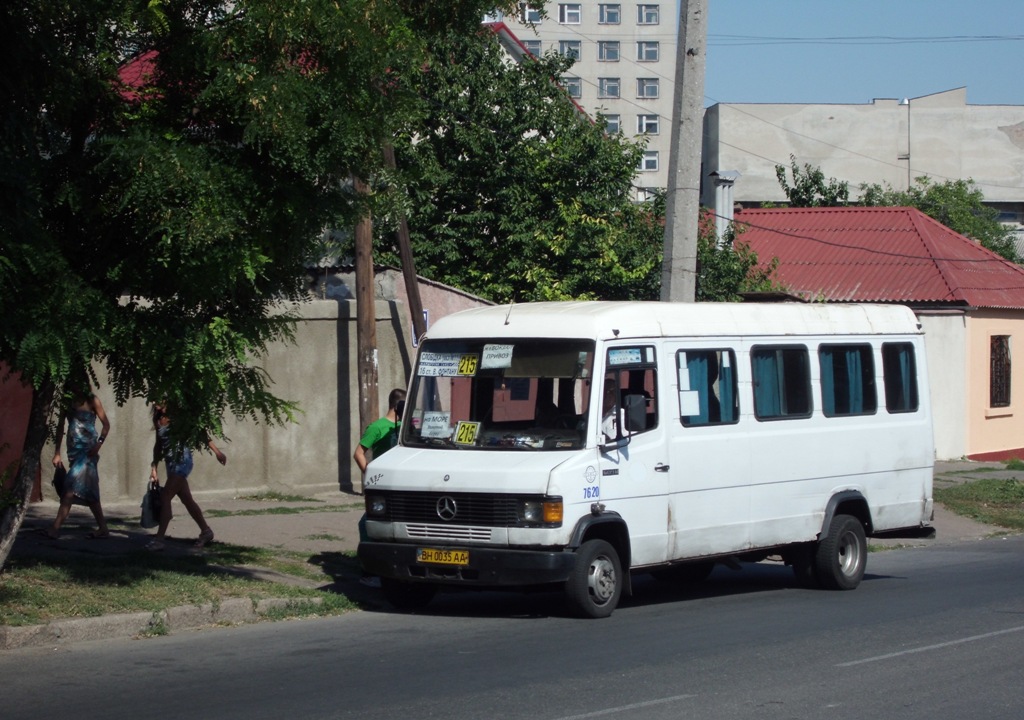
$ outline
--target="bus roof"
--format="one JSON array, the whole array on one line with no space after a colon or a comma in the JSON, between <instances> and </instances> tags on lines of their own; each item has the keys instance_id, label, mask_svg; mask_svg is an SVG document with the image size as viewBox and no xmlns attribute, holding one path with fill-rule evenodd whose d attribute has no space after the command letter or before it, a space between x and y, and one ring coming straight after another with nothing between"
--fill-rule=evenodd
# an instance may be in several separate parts
<instances>
[{"instance_id":1,"label":"bus roof","mask_svg":"<svg viewBox=\"0 0 1024 720\"><path fill-rule=\"evenodd\" d=\"M425 335L427 339L456 338L515 338L530 337L611 339L683 336L698 337L759 335L763 336L920 334L920 327L912 311L905 306L873 304L736 303L703 303L570 301L515 304L475 308L455 313L438 320Z\"/></svg>"}]
</instances>

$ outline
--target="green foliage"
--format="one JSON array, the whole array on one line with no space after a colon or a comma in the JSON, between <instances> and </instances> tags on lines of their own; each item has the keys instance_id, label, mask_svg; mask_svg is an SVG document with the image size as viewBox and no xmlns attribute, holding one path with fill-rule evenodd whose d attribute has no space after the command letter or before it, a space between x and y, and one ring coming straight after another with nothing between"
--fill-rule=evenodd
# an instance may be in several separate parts
<instances>
[{"instance_id":1,"label":"green foliage","mask_svg":"<svg viewBox=\"0 0 1024 720\"><path fill-rule=\"evenodd\" d=\"M792 186L787 179L787 168L781 164L774 166L778 181L788 198L790 207L823 207L846 206L849 201L849 192L848 183L831 178L826 180L820 168L805 164L802 169L798 166L795 156L790 155L791 165L789 169L793 179Z\"/></svg>"},{"instance_id":2,"label":"green foliage","mask_svg":"<svg viewBox=\"0 0 1024 720\"><path fill-rule=\"evenodd\" d=\"M600 119L596 123L583 115L554 81L571 63L555 53L519 64L508 62L493 33L486 31L441 37L430 43L428 64L415 85L423 104L421 117L406 125L395 141L400 184L407 188L408 200L397 205L407 213L418 273L500 302L576 298L633 299L656 297L662 244L661 219L650 205L634 205L631 181L644 149L618 135L608 136ZM378 261L397 264L397 257L387 238L388 226L378 221Z\"/></svg>"},{"instance_id":3,"label":"green foliage","mask_svg":"<svg viewBox=\"0 0 1024 720\"><path fill-rule=\"evenodd\" d=\"M784 289L773 277L779 261L775 258L766 264L761 264L755 252L740 239L745 226L733 224L728 230L722 242L717 239L714 216L706 211L701 217L698 238L696 300L708 302L733 302L742 300L741 293L774 291Z\"/></svg>"},{"instance_id":4,"label":"green foliage","mask_svg":"<svg viewBox=\"0 0 1024 720\"><path fill-rule=\"evenodd\" d=\"M997 210L984 204L983 192L970 180L951 180L936 184L926 177L915 178L915 184L908 190L896 190L889 185L874 184L861 186L862 193L861 204L868 206L914 207L949 228L980 243L984 247L1013 262L1021 262L1013 241L1013 230L999 222Z\"/></svg>"},{"instance_id":5,"label":"green foliage","mask_svg":"<svg viewBox=\"0 0 1024 720\"><path fill-rule=\"evenodd\" d=\"M173 3L160 0L17 0L0 5L6 97L0 166L0 357L38 388L51 380L58 385L98 360L106 363L117 401L133 397L167 401L176 419L171 429L180 440L199 446L207 430L219 435L225 412L275 424L293 418L296 407L271 393L271 379L257 366L269 343L290 339L291 318L279 309L303 298L304 265L326 227L350 227L364 208L345 188L354 172L370 176L380 171L380 144L422 112L416 89L430 36L451 31L470 34L494 2L425 3L406 0L239 0L189 0Z\"/></svg>"}]
</instances>

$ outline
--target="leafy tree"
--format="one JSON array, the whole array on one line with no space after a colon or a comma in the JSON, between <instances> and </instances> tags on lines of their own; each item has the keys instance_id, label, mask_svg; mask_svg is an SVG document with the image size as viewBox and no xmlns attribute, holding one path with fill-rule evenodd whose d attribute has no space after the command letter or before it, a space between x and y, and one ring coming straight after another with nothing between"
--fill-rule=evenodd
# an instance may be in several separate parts
<instances>
[{"instance_id":1,"label":"leafy tree","mask_svg":"<svg viewBox=\"0 0 1024 720\"><path fill-rule=\"evenodd\" d=\"M420 109L410 81L419 79L429 37L450 31L472 34L484 12L497 4L492 0L428 3L417 0L89 0L11 0L0 5L5 73L0 81L6 116L0 134L0 358L34 387L29 429L13 491L14 503L0 510L0 567L21 524L53 405L66 379L99 361L105 364L118 402L133 396L170 403L177 439L197 447L206 431L219 434L225 412L273 423L288 421L295 408L269 391L269 380L254 362L272 341L290 337L289 317L276 311L282 302L301 299L304 262L325 227L349 226L366 208L345 189L352 174L372 175L378 170L381 143Z\"/></svg>"},{"instance_id":2,"label":"leafy tree","mask_svg":"<svg viewBox=\"0 0 1024 720\"><path fill-rule=\"evenodd\" d=\"M661 227L648 205L635 205L631 182L644 148L617 135L606 134L601 117L595 122L581 113L554 79L562 75L572 62L554 53L520 63L509 62L492 32L452 33L430 44L430 59L415 89L424 100L423 117L407 126L394 144L401 177L396 182L408 190L405 208L419 273L499 302L578 298L627 299L655 297L661 257ZM398 262L383 243L376 256L383 261Z\"/></svg>"},{"instance_id":3,"label":"leafy tree","mask_svg":"<svg viewBox=\"0 0 1024 720\"><path fill-rule=\"evenodd\" d=\"M798 166L795 156L790 155L791 165L789 169L793 179L791 185L787 178L787 168L781 164L774 166L779 184L787 195L790 207L830 207L847 205L849 200L848 183L831 178L826 180L820 168L805 164L802 169Z\"/></svg>"},{"instance_id":4,"label":"leafy tree","mask_svg":"<svg viewBox=\"0 0 1024 720\"><path fill-rule=\"evenodd\" d=\"M866 206L900 206L914 207L951 229L976 241L988 249L1013 262L1022 262L1013 241L1013 231L999 221L999 211L984 204L983 192L970 180L951 180L936 184L927 177L917 177L910 190L895 190L890 185L866 184L861 186L862 194L861 203Z\"/></svg>"},{"instance_id":5,"label":"leafy tree","mask_svg":"<svg viewBox=\"0 0 1024 720\"><path fill-rule=\"evenodd\" d=\"M773 277L778 264L777 257L766 264L761 264L756 253L742 241L741 236L745 228L742 224L731 224L721 243L717 237L715 218L710 211L701 214L698 237L696 299L700 302L733 302L742 300L741 293L750 292L781 290L782 286Z\"/></svg>"}]
</instances>

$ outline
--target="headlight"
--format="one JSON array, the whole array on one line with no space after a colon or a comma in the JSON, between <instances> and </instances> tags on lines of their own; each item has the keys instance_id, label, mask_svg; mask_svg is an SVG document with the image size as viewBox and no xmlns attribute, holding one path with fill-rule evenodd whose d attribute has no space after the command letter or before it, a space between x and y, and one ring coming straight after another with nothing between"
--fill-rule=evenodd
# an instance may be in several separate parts
<instances>
[{"instance_id":1,"label":"headlight","mask_svg":"<svg viewBox=\"0 0 1024 720\"><path fill-rule=\"evenodd\" d=\"M540 523L543 522L543 503L539 501L524 501L521 506L520 513L520 522L530 524Z\"/></svg>"},{"instance_id":2,"label":"headlight","mask_svg":"<svg viewBox=\"0 0 1024 720\"><path fill-rule=\"evenodd\" d=\"M371 496L367 496L365 502L367 515L370 516L379 517L385 515L387 508L386 499L382 496L373 495Z\"/></svg>"},{"instance_id":3,"label":"headlight","mask_svg":"<svg viewBox=\"0 0 1024 720\"><path fill-rule=\"evenodd\" d=\"M519 507L519 522L523 525L561 525L563 518L563 504L561 499L522 500Z\"/></svg>"}]
</instances>

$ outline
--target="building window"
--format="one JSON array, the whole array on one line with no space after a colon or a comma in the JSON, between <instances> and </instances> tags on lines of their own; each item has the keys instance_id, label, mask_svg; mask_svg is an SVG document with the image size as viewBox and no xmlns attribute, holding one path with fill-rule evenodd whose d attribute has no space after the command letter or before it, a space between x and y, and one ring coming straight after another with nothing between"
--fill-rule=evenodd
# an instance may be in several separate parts
<instances>
[{"instance_id":1,"label":"building window","mask_svg":"<svg viewBox=\"0 0 1024 720\"><path fill-rule=\"evenodd\" d=\"M575 60L579 60L581 56L581 41L577 40L564 40L559 42L559 53L564 56Z\"/></svg>"},{"instance_id":2,"label":"building window","mask_svg":"<svg viewBox=\"0 0 1024 720\"><path fill-rule=\"evenodd\" d=\"M620 132L620 114L610 114L603 116L606 132L613 134Z\"/></svg>"},{"instance_id":3,"label":"building window","mask_svg":"<svg viewBox=\"0 0 1024 720\"><path fill-rule=\"evenodd\" d=\"M559 23L566 24L581 24L581 4L577 3L564 3L559 5Z\"/></svg>"},{"instance_id":4,"label":"building window","mask_svg":"<svg viewBox=\"0 0 1024 720\"><path fill-rule=\"evenodd\" d=\"M660 116L656 114L642 114L637 116L637 134L644 134L655 135L659 134L659 124Z\"/></svg>"},{"instance_id":5,"label":"building window","mask_svg":"<svg viewBox=\"0 0 1024 720\"><path fill-rule=\"evenodd\" d=\"M582 82L580 77L567 76L562 78L562 84L571 98L578 99L582 97Z\"/></svg>"},{"instance_id":6,"label":"building window","mask_svg":"<svg viewBox=\"0 0 1024 720\"><path fill-rule=\"evenodd\" d=\"M808 417L812 414L808 351L803 347L755 347L751 351L754 406L755 417L759 420L775 420Z\"/></svg>"},{"instance_id":7,"label":"building window","mask_svg":"<svg viewBox=\"0 0 1024 720\"><path fill-rule=\"evenodd\" d=\"M657 25L660 21L660 13L658 4L641 4L637 6L637 24L642 25Z\"/></svg>"},{"instance_id":8,"label":"building window","mask_svg":"<svg viewBox=\"0 0 1024 720\"><path fill-rule=\"evenodd\" d=\"M637 97L650 99L659 97L659 78L637 78Z\"/></svg>"},{"instance_id":9,"label":"building window","mask_svg":"<svg viewBox=\"0 0 1024 720\"><path fill-rule=\"evenodd\" d=\"M882 349L884 382L885 386L886 408L889 413L914 412L918 407L918 392L916 378L916 360L913 346L908 343L884 343Z\"/></svg>"},{"instance_id":10,"label":"building window","mask_svg":"<svg viewBox=\"0 0 1024 720\"><path fill-rule=\"evenodd\" d=\"M599 92L599 98L616 98L620 97L620 78L598 78Z\"/></svg>"},{"instance_id":11,"label":"building window","mask_svg":"<svg viewBox=\"0 0 1024 720\"><path fill-rule=\"evenodd\" d=\"M599 24L620 24L621 20L621 4L607 4L603 3L599 5Z\"/></svg>"},{"instance_id":12,"label":"building window","mask_svg":"<svg viewBox=\"0 0 1024 720\"><path fill-rule=\"evenodd\" d=\"M646 150L640 163L639 171L647 172L658 171L659 169L659 151Z\"/></svg>"},{"instance_id":13,"label":"building window","mask_svg":"<svg viewBox=\"0 0 1024 720\"><path fill-rule=\"evenodd\" d=\"M990 407L1009 407L1011 398L1011 392L1010 372L1011 368L1010 347L1010 337L1005 335L990 337Z\"/></svg>"},{"instance_id":14,"label":"building window","mask_svg":"<svg viewBox=\"0 0 1024 720\"><path fill-rule=\"evenodd\" d=\"M521 20L523 24L540 24L542 21L541 11L539 7L537 8L532 7L527 3L521 3Z\"/></svg>"},{"instance_id":15,"label":"building window","mask_svg":"<svg viewBox=\"0 0 1024 720\"><path fill-rule=\"evenodd\" d=\"M540 40L525 40L521 42L527 51L536 57L540 57L542 50L542 44Z\"/></svg>"},{"instance_id":16,"label":"building window","mask_svg":"<svg viewBox=\"0 0 1024 720\"><path fill-rule=\"evenodd\" d=\"M637 60L644 62L657 62L660 58L660 44L656 41L642 41L637 43Z\"/></svg>"},{"instance_id":17,"label":"building window","mask_svg":"<svg viewBox=\"0 0 1024 720\"><path fill-rule=\"evenodd\" d=\"M606 62L617 62L620 58L620 45L619 41L599 41L598 46L598 60Z\"/></svg>"},{"instance_id":18,"label":"building window","mask_svg":"<svg viewBox=\"0 0 1024 720\"><path fill-rule=\"evenodd\" d=\"M877 408L873 354L871 345L821 345L818 350L823 414L829 417L873 414Z\"/></svg>"}]
</instances>

